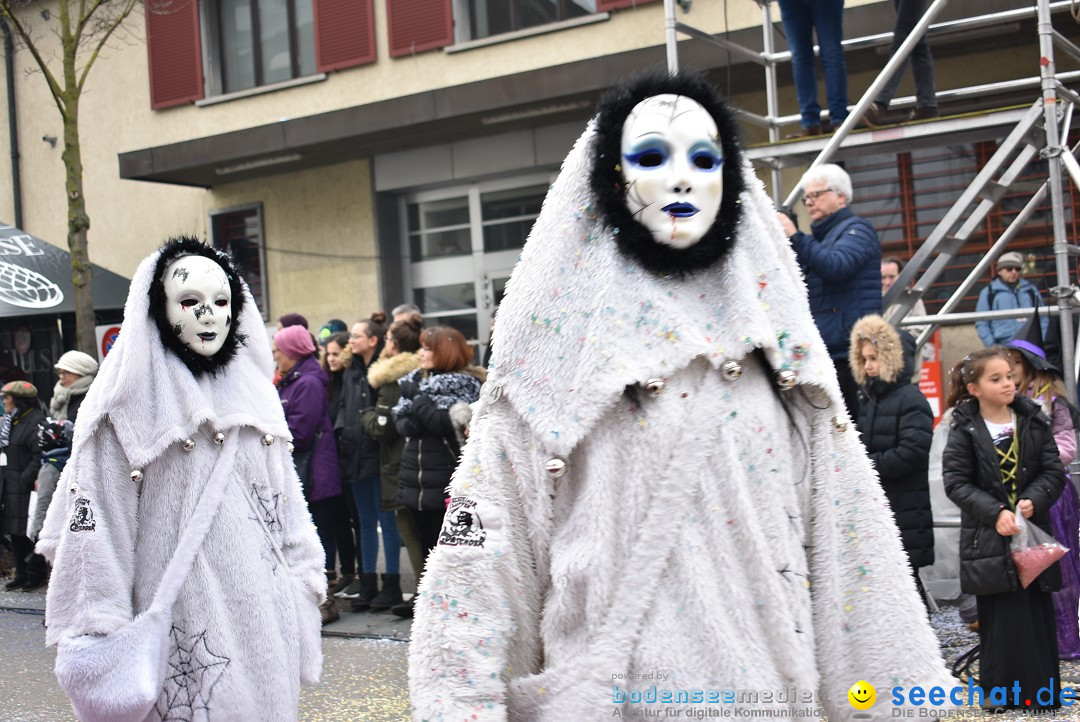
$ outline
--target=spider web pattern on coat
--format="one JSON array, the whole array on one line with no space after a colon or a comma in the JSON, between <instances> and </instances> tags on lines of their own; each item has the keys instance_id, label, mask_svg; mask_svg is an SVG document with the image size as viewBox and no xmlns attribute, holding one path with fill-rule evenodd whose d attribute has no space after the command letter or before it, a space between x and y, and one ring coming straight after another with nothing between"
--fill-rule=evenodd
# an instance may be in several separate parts
<instances>
[{"instance_id":1,"label":"spider web pattern on coat","mask_svg":"<svg viewBox=\"0 0 1080 722\"><path fill-rule=\"evenodd\" d=\"M272 532L279 531L283 528L278 515L278 509L281 493L276 493L267 498L260 494L257 484L251 483L251 495L260 511L260 515L268 530ZM259 521L254 516L252 520Z\"/></svg>"},{"instance_id":2,"label":"spider web pattern on coat","mask_svg":"<svg viewBox=\"0 0 1080 722\"><path fill-rule=\"evenodd\" d=\"M267 536L262 528L265 523L265 530L271 532L283 529L278 513L278 509L281 493L274 493L267 498L260 494L257 484L252 483L250 495L259 511L258 517L248 516L251 520L259 524L261 534ZM272 573L276 574L278 567L278 559L273 547L273 541L270 537L266 539L260 550L260 558L265 559L270 566Z\"/></svg>"},{"instance_id":3,"label":"spider web pattern on coat","mask_svg":"<svg viewBox=\"0 0 1080 722\"><path fill-rule=\"evenodd\" d=\"M156 710L162 722L208 719L213 690L231 660L227 657L216 654L209 650L206 641L207 630L191 635L174 624L171 629L173 649L168 662L163 696L157 701Z\"/></svg>"}]
</instances>

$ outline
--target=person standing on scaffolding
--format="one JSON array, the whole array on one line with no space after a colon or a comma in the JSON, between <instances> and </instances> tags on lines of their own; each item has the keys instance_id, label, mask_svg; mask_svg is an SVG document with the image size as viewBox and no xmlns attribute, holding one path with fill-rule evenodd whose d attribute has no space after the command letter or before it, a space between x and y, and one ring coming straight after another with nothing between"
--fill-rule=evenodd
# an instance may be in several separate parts
<instances>
[{"instance_id":1,"label":"person standing on scaffolding","mask_svg":"<svg viewBox=\"0 0 1080 722\"><path fill-rule=\"evenodd\" d=\"M928 41L924 33L913 48L909 56L897 70L867 109L864 115L865 124L874 127L887 124L886 113L910 61L916 94L916 107L907 114L906 121L924 120L937 117L938 113L934 77L934 65ZM926 11L926 0L893 0L896 16L896 21L893 33L893 42L890 56L895 55L900 46L907 38Z\"/></svg>"},{"instance_id":2,"label":"person standing on scaffolding","mask_svg":"<svg viewBox=\"0 0 1080 722\"><path fill-rule=\"evenodd\" d=\"M1026 279L1021 278L1022 255L1014 250L1002 255L997 262L997 277L981 291L976 307L977 312L1032 308L1036 308L1042 305L1041 295L1036 286ZM1003 345L1012 340L1028 317L1023 315L1015 318L1003 318L976 322L976 329L984 346ZM1049 320L1045 315L1041 320L1043 337L1047 335Z\"/></svg>"},{"instance_id":3,"label":"person standing on scaffolding","mask_svg":"<svg viewBox=\"0 0 1080 722\"><path fill-rule=\"evenodd\" d=\"M801 131L788 137L810 137L830 133L845 120L848 114L847 76L842 43L843 0L778 0L783 27L792 56L792 68L801 117ZM817 97L817 80L814 56L814 34L816 30L823 69L829 118L822 123L821 110Z\"/></svg>"}]
</instances>

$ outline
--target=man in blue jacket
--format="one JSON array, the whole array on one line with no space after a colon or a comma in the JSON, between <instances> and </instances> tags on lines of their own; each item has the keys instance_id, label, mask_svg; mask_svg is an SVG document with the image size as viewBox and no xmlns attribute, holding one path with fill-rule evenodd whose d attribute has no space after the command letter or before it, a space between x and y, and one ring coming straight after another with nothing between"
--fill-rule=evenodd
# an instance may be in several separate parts
<instances>
[{"instance_id":1,"label":"man in blue jacket","mask_svg":"<svg viewBox=\"0 0 1080 722\"><path fill-rule=\"evenodd\" d=\"M836 164L824 164L806 172L801 182L804 192L803 199L812 223L810 234L799 231L787 215L777 214L780 222L788 236L806 280L811 312L836 368L839 385L849 412L854 419L858 410L858 389L848 362L851 329L858 319L868 314L881 314L881 246L875 230L869 222L857 216L847 207L852 198L851 180L847 173Z\"/></svg>"},{"instance_id":2,"label":"man in blue jacket","mask_svg":"<svg viewBox=\"0 0 1080 722\"><path fill-rule=\"evenodd\" d=\"M981 291L976 308L977 312L1031 308L1043 305L1039 290L1028 280L1021 278L1022 255L1018 252L1012 251L1004 254L997 261L997 277ZM1009 342L1031 315L1027 313L1014 318L1008 318L976 322L976 331L986 347ZM1041 321L1044 339L1047 333L1049 321L1048 317L1043 317Z\"/></svg>"}]
</instances>

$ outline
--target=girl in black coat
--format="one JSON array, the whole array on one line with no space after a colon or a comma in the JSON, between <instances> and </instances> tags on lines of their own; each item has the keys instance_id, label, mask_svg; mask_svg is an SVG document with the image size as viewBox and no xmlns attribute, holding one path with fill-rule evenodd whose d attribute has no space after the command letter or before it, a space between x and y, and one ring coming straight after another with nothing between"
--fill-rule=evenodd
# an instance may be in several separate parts
<instances>
[{"instance_id":1,"label":"girl in black coat","mask_svg":"<svg viewBox=\"0 0 1080 722\"><path fill-rule=\"evenodd\" d=\"M859 387L858 427L861 439L877 471L898 528L917 587L925 603L926 595L917 570L934 562L934 534L928 478L929 453L933 435L933 414L925 397L911 381L915 366L915 342L910 334L896 329L879 315L871 315L858 320L852 330L849 358L853 375Z\"/></svg>"},{"instance_id":2,"label":"girl in black coat","mask_svg":"<svg viewBox=\"0 0 1080 722\"><path fill-rule=\"evenodd\" d=\"M1049 533L1049 510L1061 493L1066 479L1048 419L1035 402L1016 393L1007 351L1000 346L971 353L952 369L949 403L955 406L949 440L942 458L945 493L961 508L960 571L962 591L977 595L980 641L980 683L987 695L983 706L1028 709L1053 709L1059 706L1060 686L1055 616L1051 592L1060 587L1061 573L1055 562L1024 590L1020 585L1010 554L1010 538L1019 531L1015 519L1016 511ZM1036 694L1043 687L1049 687L1052 699ZM990 694L993 687L1009 688L1006 693ZM1013 692L1013 684L1020 684L1020 694Z\"/></svg>"}]
</instances>

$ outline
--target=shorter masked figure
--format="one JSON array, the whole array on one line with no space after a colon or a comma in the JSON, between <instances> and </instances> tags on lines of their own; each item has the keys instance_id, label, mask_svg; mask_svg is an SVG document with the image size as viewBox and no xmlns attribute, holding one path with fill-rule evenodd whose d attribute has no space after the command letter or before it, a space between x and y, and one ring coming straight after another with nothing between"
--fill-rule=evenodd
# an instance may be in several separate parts
<instances>
[{"instance_id":1,"label":"shorter masked figure","mask_svg":"<svg viewBox=\"0 0 1080 722\"><path fill-rule=\"evenodd\" d=\"M142 262L132 281L120 338L104 362L80 409L70 460L63 472L37 546L54 563L47 601L47 644L82 635L105 635L120 629L148 607L212 474L225 482L224 496L173 606L168 672L150 720L296 720L301 683L316 684L322 671L319 604L326 596L323 556L294 470L289 432L272 382L271 354L258 310L229 258L194 239L174 239ZM235 436L235 457L223 476L215 464L227 437Z\"/></svg>"}]
</instances>

